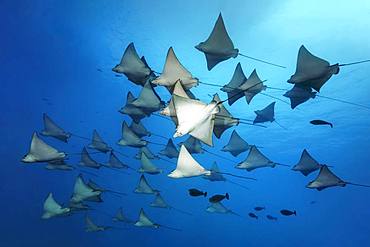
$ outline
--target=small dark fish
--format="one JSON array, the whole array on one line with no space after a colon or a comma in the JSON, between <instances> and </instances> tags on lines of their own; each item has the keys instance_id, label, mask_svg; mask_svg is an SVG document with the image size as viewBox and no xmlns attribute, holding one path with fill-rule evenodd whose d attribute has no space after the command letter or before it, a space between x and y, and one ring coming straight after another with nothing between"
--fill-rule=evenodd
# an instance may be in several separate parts
<instances>
[{"instance_id":1,"label":"small dark fish","mask_svg":"<svg viewBox=\"0 0 370 247\"><path fill-rule=\"evenodd\" d=\"M311 201L310 204L316 204L316 201Z\"/></svg>"},{"instance_id":2,"label":"small dark fish","mask_svg":"<svg viewBox=\"0 0 370 247\"><path fill-rule=\"evenodd\" d=\"M280 211L281 214L285 216L289 216L294 215L296 216L296 211L295 210L293 211L285 209L284 209Z\"/></svg>"},{"instance_id":3,"label":"small dark fish","mask_svg":"<svg viewBox=\"0 0 370 247\"><path fill-rule=\"evenodd\" d=\"M41 99L44 101L49 101L49 99L44 97L44 98Z\"/></svg>"},{"instance_id":4,"label":"small dark fish","mask_svg":"<svg viewBox=\"0 0 370 247\"><path fill-rule=\"evenodd\" d=\"M252 218L258 219L258 216L257 215L253 213L249 213L248 215Z\"/></svg>"},{"instance_id":5,"label":"small dark fish","mask_svg":"<svg viewBox=\"0 0 370 247\"><path fill-rule=\"evenodd\" d=\"M102 72L103 72L103 70L99 68L97 68L97 71Z\"/></svg>"},{"instance_id":6,"label":"small dark fish","mask_svg":"<svg viewBox=\"0 0 370 247\"><path fill-rule=\"evenodd\" d=\"M207 192L203 192L197 189L193 189L195 188L187 190L189 191L189 195L192 196L196 197L197 196L202 196L206 197L207 196Z\"/></svg>"},{"instance_id":7,"label":"small dark fish","mask_svg":"<svg viewBox=\"0 0 370 247\"><path fill-rule=\"evenodd\" d=\"M275 220L276 222L277 219L278 218L270 215L266 215L267 219L271 220Z\"/></svg>"},{"instance_id":8,"label":"small dark fish","mask_svg":"<svg viewBox=\"0 0 370 247\"><path fill-rule=\"evenodd\" d=\"M119 74L115 74L115 77L121 77L123 76Z\"/></svg>"},{"instance_id":9,"label":"small dark fish","mask_svg":"<svg viewBox=\"0 0 370 247\"><path fill-rule=\"evenodd\" d=\"M322 120L313 120L309 122L314 125L328 125L332 128L333 128L333 124L329 122Z\"/></svg>"},{"instance_id":10,"label":"small dark fish","mask_svg":"<svg viewBox=\"0 0 370 247\"><path fill-rule=\"evenodd\" d=\"M227 193L224 195L220 195L218 194L213 196L209 198L209 202L214 203L220 202L221 201L226 198L228 201L229 199L229 194Z\"/></svg>"},{"instance_id":11,"label":"small dark fish","mask_svg":"<svg viewBox=\"0 0 370 247\"><path fill-rule=\"evenodd\" d=\"M258 206L253 209L256 211L261 211L265 209L265 207L262 207Z\"/></svg>"}]
</instances>

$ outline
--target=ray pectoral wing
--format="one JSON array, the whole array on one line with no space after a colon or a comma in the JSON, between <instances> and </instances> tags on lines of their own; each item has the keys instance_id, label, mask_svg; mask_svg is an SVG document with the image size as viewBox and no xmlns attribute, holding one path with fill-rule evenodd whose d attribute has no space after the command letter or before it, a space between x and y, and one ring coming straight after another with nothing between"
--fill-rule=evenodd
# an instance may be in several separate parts
<instances>
[{"instance_id":1,"label":"ray pectoral wing","mask_svg":"<svg viewBox=\"0 0 370 247\"><path fill-rule=\"evenodd\" d=\"M207 66L208 70L210 70L214 67L219 63L223 61L228 59L230 57L221 57L216 55L208 54L210 53L205 53L206 60L207 62Z\"/></svg>"},{"instance_id":2,"label":"ray pectoral wing","mask_svg":"<svg viewBox=\"0 0 370 247\"><path fill-rule=\"evenodd\" d=\"M194 100L182 97L177 95L173 95L173 101L179 124L180 125L184 123L184 122L191 121L191 119L197 119L197 115L198 117L202 112L206 106L207 105L197 100Z\"/></svg>"},{"instance_id":3,"label":"ray pectoral wing","mask_svg":"<svg viewBox=\"0 0 370 247\"><path fill-rule=\"evenodd\" d=\"M327 74L326 76L319 78L308 81L307 84L318 92L319 92L322 86L331 78L332 74Z\"/></svg>"},{"instance_id":4,"label":"ray pectoral wing","mask_svg":"<svg viewBox=\"0 0 370 247\"><path fill-rule=\"evenodd\" d=\"M212 137L213 130L214 126L214 119L213 115L210 115L203 123L199 125L192 131L189 134L205 143L210 146L213 146Z\"/></svg>"},{"instance_id":5,"label":"ray pectoral wing","mask_svg":"<svg viewBox=\"0 0 370 247\"><path fill-rule=\"evenodd\" d=\"M226 48L230 49L234 49L234 46L232 41L227 32L221 13L220 13L213 29L209 37L206 41L205 43L209 44L212 47L220 49Z\"/></svg>"},{"instance_id":6,"label":"ray pectoral wing","mask_svg":"<svg viewBox=\"0 0 370 247\"><path fill-rule=\"evenodd\" d=\"M298 56L297 63L296 73L305 74L312 74L313 71L321 71L331 65L325 60L315 56L311 53L302 45L299 50Z\"/></svg>"}]
</instances>

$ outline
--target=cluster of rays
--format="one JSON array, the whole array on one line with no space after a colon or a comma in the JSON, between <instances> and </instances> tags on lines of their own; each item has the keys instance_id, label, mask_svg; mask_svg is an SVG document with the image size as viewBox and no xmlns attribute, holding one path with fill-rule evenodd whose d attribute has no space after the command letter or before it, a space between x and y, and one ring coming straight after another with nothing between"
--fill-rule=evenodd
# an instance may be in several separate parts
<instances>
[{"instance_id":1,"label":"cluster of rays","mask_svg":"<svg viewBox=\"0 0 370 247\"><path fill-rule=\"evenodd\" d=\"M115 73L125 74L127 79L142 89L136 98L131 92L127 93L126 102L119 112L130 117L132 121L130 125L125 121L122 122L122 135L116 144L121 147L131 147L139 149L135 157L142 165L136 168L121 161L116 154L131 158L123 153L109 146L94 129L91 139L66 131L54 122L47 114L43 115L44 130L33 133L29 150L22 160L25 163L46 163L45 169L66 171L77 170L81 173L76 178L70 201L63 206L54 200L53 192L49 194L44 202L44 212L41 217L47 219L59 216L64 216L92 209L88 202L103 202L101 196L105 193L111 193L120 196L127 194L103 187L91 180L85 182L82 173L92 175L101 168L111 169L115 171L133 170L141 174L133 193L155 195L151 207L172 209L190 216L192 213L170 206L162 196L160 190L152 187L145 176L163 174L164 170L157 167L154 161L160 159L175 164L174 169L166 174L169 179L201 177L212 182L226 181L246 189L243 185L226 178L226 176L252 180L257 179L237 174L240 170L251 171L267 167L288 166L271 160L261 151L261 147L249 143L234 129L228 142L220 151L230 153L234 158L248 151L245 161L238 163L230 159L235 165L235 173L221 172L216 162L208 169L197 161L192 155L197 154L215 155L220 158L226 158L203 147L203 143L212 148L214 143L213 134L218 139L230 128L240 125L266 128L267 122L275 122L275 108L276 102L272 102L262 109L255 111L255 119L235 118L226 107L225 103L231 106L244 96L247 104L251 104L255 96L261 94L268 89L275 89L264 84L267 80L261 80L255 69L247 78L238 62L230 82L222 86L201 81L195 77L181 64L172 47L169 47L162 73L158 73L151 69L144 57L139 56L133 43L130 43L125 50L120 63L112 69ZM319 95L320 90L331 77L339 73L340 67L368 62L367 60L352 63L332 65L327 61L312 54L302 45L298 52L296 71L287 82L294 86L283 95L289 99L292 109L315 97L328 97ZM194 47L205 54L208 71L229 59L240 56L249 58L262 63L284 69L284 66L242 54L234 45L227 32L223 19L220 14L211 33L207 39ZM365 185L342 180L330 170L329 166L316 161L305 148L297 164L291 170L300 172L305 176L318 171L317 177L308 183L306 188L320 190L336 186L343 187L348 184L369 187ZM82 148L80 162L74 166L66 163L67 153L58 150L45 142L40 136L51 137L67 143L71 137L92 140L87 146ZM188 136L187 140L176 145L172 138L150 132L140 121L151 116L164 118L175 124L175 131L171 134L174 139L184 136ZM119 208L117 214L113 217L113 221L123 222L137 227L166 228L174 230L178 229L154 222L141 207L137 220L132 220L125 215L123 209ZM216 92L209 103L202 102L191 92L192 88L199 85L217 86L223 92L227 94L227 98L222 100ZM205 211L212 213L228 213L239 215L219 202L209 204ZM87 215L85 220L87 232L103 231L115 228L114 226L99 226ZM110 155L105 165L95 161L88 149L93 149L98 152ZM166 104L155 91L155 87L165 87L172 96ZM156 155L148 148L148 144L160 145L164 148ZM159 143L148 140L152 136L166 139L167 143ZM368 109L370 107L338 99L330 99ZM170 161L177 158L176 162Z\"/></svg>"}]
</instances>

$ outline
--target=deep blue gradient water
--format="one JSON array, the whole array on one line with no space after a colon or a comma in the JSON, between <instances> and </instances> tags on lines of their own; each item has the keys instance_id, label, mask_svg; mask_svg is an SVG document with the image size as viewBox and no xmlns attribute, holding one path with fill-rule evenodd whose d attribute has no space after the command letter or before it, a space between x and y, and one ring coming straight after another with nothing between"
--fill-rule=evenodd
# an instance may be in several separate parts
<instances>
[{"instance_id":1,"label":"deep blue gradient water","mask_svg":"<svg viewBox=\"0 0 370 247\"><path fill-rule=\"evenodd\" d=\"M246 152L236 158L218 151L229 139L232 129L228 130L220 140L215 139L215 147L208 149L236 162L225 161L207 153L194 156L203 165L208 168L216 159L222 171L256 177L258 181L252 182L234 178L228 178L251 188L247 191L227 182L211 183L201 178L173 180L165 176L175 165L159 160L153 162L165 171L162 175L147 176L150 184L161 190L164 197L172 206L192 212L193 216L182 215L175 211L149 208L152 196L132 194L140 175L132 171L130 176L102 169L95 181L108 187L127 192L129 196L119 198L106 194L102 205L94 205L101 211L89 213L95 222L102 225L112 225L111 219L104 212L113 215L121 205L130 217L136 219L142 206L155 222L182 229L182 232L134 228L87 234L84 230L84 212L70 217L41 220L43 202L50 191L58 202L68 202L78 172L56 172L44 170L44 164L24 164L19 161L27 153L32 132L42 130L42 115L45 111L61 126L67 130L89 138L95 128L107 142L131 157L137 152L134 148L119 148L115 144L120 137L122 121L131 119L116 112L125 102L126 92L131 91L137 96L141 89L123 77L115 77L111 68L118 63L126 46L132 41L154 70L161 71L168 47L172 46L183 65L202 81L223 85L229 81L237 63L240 61L247 76L256 68L262 79L267 79L266 85L281 88L291 88L286 81L294 73L298 48L303 44L314 53L334 63L344 63L370 58L370 1L305 1L295 0L273 1L269 0L227 1L147 1L141 0L81 1L1 0L0 5L1 50L0 55L0 104L2 108L0 122L2 169L0 176L1 203L0 246L255 246L370 246L370 189L356 187L332 188L319 192L305 188L306 184L315 178L316 173L306 178L287 167L265 168L248 173L232 167L246 158ZM370 184L369 152L370 148L370 110L318 98L293 109L279 100L276 104L276 119L286 130L271 122L267 129L241 125L235 128L248 142L264 147L262 151L273 161L291 165L297 162L303 149L307 149L319 162L330 165L337 175L347 181ZM193 47L207 38L220 11L235 46L243 53L286 65L285 70L254 62L241 57L223 62L208 73L203 55ZM344 68L322 88L321 94L370 106L369 64ZM193 187L205 190L210 194L229 192L232 198L224 204L242 216L210 214L204 211L208 204L206 199L189 197L186 190ZM253 119L255 110L261 109L274 100L259 94L248 106L244 99L228 108L234 116ZM68 145L49 138L42 138L48 143L71 154L68 161L74 165L80 160L77 154L88 141L72 137ZM170 137L176 130L172 122L153 116L142 121L150 131ZM214 87L200 85L192 91L201 101L210 102L209 94L220 93L221 99L227 96ZM317 118L330 120L334 125L333 129L310 125L309 121ZM259 205L267 206L257 221L246 215ZM296 217L281 217L278 211L283 208L298 210ZM165 89L159 89L158 93L166 102L171 97ZM140 166L138 160L119 157L134 167ZM268 221L264 216L269 213L280 217L277 222ZM285 100L281 91L270 90L265 92ZM102 162L108 160L106 155L98 154L93 157ZM151 136L150 140L166 144L163 139ZM162 146L150 145L151 149L157 152Z\"/></svg>"}]
</instances>

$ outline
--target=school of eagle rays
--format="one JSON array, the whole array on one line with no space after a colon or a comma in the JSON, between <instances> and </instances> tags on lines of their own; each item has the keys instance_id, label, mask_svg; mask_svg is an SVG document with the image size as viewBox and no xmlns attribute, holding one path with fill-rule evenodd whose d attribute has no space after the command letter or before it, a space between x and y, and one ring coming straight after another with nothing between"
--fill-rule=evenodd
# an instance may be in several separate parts
<instances>
[{"instance_id":1,"label":"school of eagle rays","mask_svg":"<svg viewBox=\"0 0 370 247\"><path fill-rule=\"evenodd\" d=\"M213 182L226 181L247 189L244 185L233 182L232 178L237 177L243 180L257 180L239 171L244 170L250 172L256 169L289 165L270 160L257 144L249 144L235 129L244 127L257 128L268 128L268 124L274 122L281 127L275 118L275 100L262 109L255 111L255 120L250 120L233 116L224 105L230 106L244 97L247 104L252 104L253 98L259 94L269 95L262 92L273 88L265 84L268 80L261 80L255 68L247 78L239 62L230 80L226 85L219 85L201 81L185 68L176 55L172 46L168 50L162 72L157 72L151 69L144 57L139 57L133 42L126 47L120 62L111 70L115 73L125 75L129 81L141 88L140 94L136 98L131 92L127 93L125 105L119 109L119 113L130 117L129 123L123 120L121 137L117 137L116 147L105 142L96 129L92 130L92 138L87 138L65 130L57 124L56 117L43 113L43 129L33 132L28 153L21 160L25 163L45 163L45 169L57 171L78 171L69 202L58 202L52 192L45 196L41 218L48 219L55 217L62 217L85 212L85 231L90 232L104 231L115 228L120 229L114 225L98 225L87 212L98 207L99 203L103 203L102 195L108 193L118 196L130 196L124 192L98 184L91 179L85 178L96 176L99 169L110 169L117 172L117 176L137 176L137 184L132 186L133 193L153 196L153 202L138 209L137 219L129 218L122 207L117 207L112 222L120 222L137 227L162 228L181 231L181 226L166 226L144 211L146 207L173 209L178 212L191 216L192 214L167 203L166 199L162 197L160 186L151 184L150 176L162 176L167 179L203 178ZM342 64L336 63L331 65L328 61L314 55L303 44L299 49L297 58L296 71L287 81L293 87L282 95L288 99L292 109L316 97L322 97L369 110L368 106L320 95L320 89L335 75L339 74L341 67L370 62L366 60ZM263 59L251 57L241 52L236 48L227 31L221 13L208 38L194 47L204 54L208 71L232 58L242 57L255 60L265 66L271 66L285 70L284 66ZM342 179L335 174L335 166L326 165L319 162L304 148L296 164L291 169L280 168L299 172L306 176L316 171L316 179L307 182L306 188L319 191L331 187L343 187L347 185L370 187L367 185ZM192 155L196 154L223 157L221 152L227 152L236 157L243 153L249 152L243 162L235 163L234 173L224 173L215 162L208 168L198 162ZM49 137L67 143L70 138L81 138L89 141L80 153L80 162L76 165L68 164L67 154L46 143ZM151 116L160 117L173 122L175 129L162 131L162 135L150 132L140 121ZM202 102L191 92L191 88L202 85L217 87L228 96L223 99L216 92L210 102ZM245 218L248 212L236 214L220 201L209 204L204 210L210 213L235 214ZM218 140L229 128L233 128L229 141L220 150L208 151L203 144L212 147L214 140L213 134ZM141 167L133 167L129 162L121 161L130 157L117 147L135 147L138 151L135 157L141 162ZM172 96L168 103L164 102L156 92L155 87L165 87ZM174 166L171 172L166 172L155 165L156 160L168 161ZM93 159L93 153L103 153L107 155L107 162L103 164ZM148 147L150 143L164 146L158 154L153 153ZM150 140L151 135L166 139L166 143L157 143ZM176 144L176 137L188 136L188 140ZM269 214L267 219L278 219ZM270 97L282 101L281 98ZM129 175L128 170L134 172Z\"/></svg>"}]
</instances>

